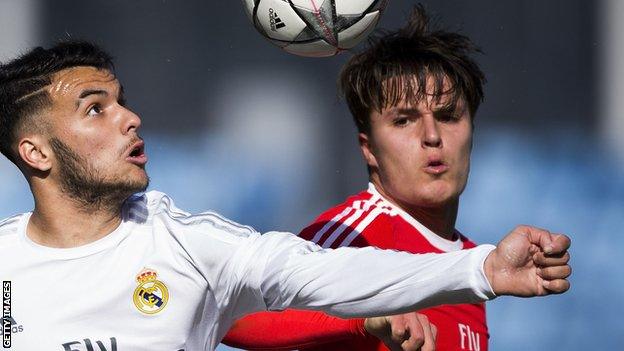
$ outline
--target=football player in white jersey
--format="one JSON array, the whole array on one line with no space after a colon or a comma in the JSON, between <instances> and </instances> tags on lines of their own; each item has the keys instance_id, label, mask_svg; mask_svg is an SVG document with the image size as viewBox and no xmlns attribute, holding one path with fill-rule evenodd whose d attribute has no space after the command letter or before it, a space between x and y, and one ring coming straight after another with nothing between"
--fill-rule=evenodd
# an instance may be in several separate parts
<instances>
[{"instance_id":1,"label":"football player in white jersey","mask_svg":"<svg viewBox=\"0 0 624 351\"><path fill-rule=\"evenodd\" d=\"M141 118L125 107L122 87L115 76L110 56L95 46L85 42L66 42L47 50L40 47L0 67L0 151L20 168L31 188L35 205L34 211L12 217L0 222L0 278L3 283L3 324L20 324L15 333L3 331L3 345L14 350L213 350L235 319L249 312L293 308L321 310L342 317L386 315L415 310L438 304L486 301L498 295L537 296L565 292L569 287L569 238L532 227L517 227L496 246L488 245L446 254L417 255L371 248L327 250L289 234L273 232L263 235L211 212L193 215L176 208L169 196L155 191L142 194L148 184L144 143L138 134Z\"/></svg>"}]
</instances>

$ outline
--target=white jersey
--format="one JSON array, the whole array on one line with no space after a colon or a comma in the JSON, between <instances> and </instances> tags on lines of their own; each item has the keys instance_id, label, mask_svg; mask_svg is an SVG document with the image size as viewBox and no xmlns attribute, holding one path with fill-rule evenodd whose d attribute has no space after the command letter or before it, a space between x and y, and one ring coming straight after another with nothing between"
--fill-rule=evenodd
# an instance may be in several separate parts
<instances>
[{"instance_id":1,"label":"white jersey","mask_svg":"<svg viewBox=\"0 0 624 351\"><path fill-rule=\"evenodd\" d=\"M237 224L214 213L190 214L175 207L171 199L162 193L154 191L132 197L123 205L121 225L113 232L98 241L79 247L61 249L41 246L31 241L25 233L30 213L14 216L0 223L0 279L3 283L4 325L11 324L11 350L108 351L152 350L175 351L213 350L227 331L233 321L244 314L264 310L280 310L288 307L321 310L342 317L393 314L443 303L478 302L495 297L483 272L483 261L493 247L489 246L442 255L417 255L371 248L327 250L290 234L274 232L261 235L249 227Z\"/></svg>"}]
</instances>

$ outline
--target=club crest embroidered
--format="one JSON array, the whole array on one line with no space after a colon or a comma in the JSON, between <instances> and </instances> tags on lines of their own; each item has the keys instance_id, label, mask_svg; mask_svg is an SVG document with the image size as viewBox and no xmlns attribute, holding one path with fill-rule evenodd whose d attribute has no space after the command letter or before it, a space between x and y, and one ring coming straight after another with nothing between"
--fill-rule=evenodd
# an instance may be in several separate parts
<instances>
[{"instance_id":1,"label":"club crest embroidered","mask_svg":"<svg viewBox=\"0 0 624 351\"><path fill-rule=\"evenodd\" d=\"M138 285L134 291L133 298L134 304L139 311L146 314L156 314L164 309L169 299L169 293L165 284L157 279L158 277L156 270L145 268L135 277Z\"/></svg>"}]
</instances>

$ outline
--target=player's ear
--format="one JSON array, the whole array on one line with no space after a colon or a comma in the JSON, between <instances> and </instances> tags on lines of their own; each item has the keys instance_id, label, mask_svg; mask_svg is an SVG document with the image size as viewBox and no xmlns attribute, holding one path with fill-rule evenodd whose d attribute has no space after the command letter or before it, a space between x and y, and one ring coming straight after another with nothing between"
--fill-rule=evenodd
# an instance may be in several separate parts
<instances>
[{"instance_id":1,"label":"player's ear","mask_svg":"<svg viewBox=\"0 0 624 351\"><path fill-rule=\"evenodd\" d=\"M18 153L22 161L28 166L34 169L45 172L50 170L52 166L52 152L46 139L40 135L34 135L20 139L18 146Z\"/></svg>"},{"instance_id":2,"label":"player's ear","mask_svg":"<svg viewBox=\"0 0 624 351\"><path fill-rule=\"evenodd\" d=\"M358 140L362 154L366 162L369 167L377 168L378 166L377 162L371 142L370 138L367 134L363 133L358 133Z\"/></svg>"}]
</instances>

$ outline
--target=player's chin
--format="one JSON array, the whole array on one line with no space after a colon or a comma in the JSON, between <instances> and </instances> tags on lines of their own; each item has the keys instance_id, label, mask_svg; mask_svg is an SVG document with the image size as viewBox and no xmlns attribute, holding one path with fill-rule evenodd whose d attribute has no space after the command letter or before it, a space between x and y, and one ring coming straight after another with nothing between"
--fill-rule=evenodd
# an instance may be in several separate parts
<instances>
[{"instance_id":1,"label":"player's chin","mask_svg":"<svg viewBox=\"0 0 624 351\"><path fill-rule=\"evenodd\" d=\"M136 183L138 188L140 188L140 191L144 191L149 185L149 181L150 181L149 177L145 171L144 170L142 177L138 178Z\"/></svg>"},{"instance_id":2,"label":"player's chin","mask_svg":"<svg viewBox=\"0 0 624 351\"><path fill-rule=\"evenodd\" d=\"M438 184L429 184L429 186L425 187L418 197L420 198L420 203L427 207L439 207L447 204L452 201L454 201L459 197L459 193L457 187L441 182L436 183Z\"/></svg>"},{"instance_id":3,"label":"player's chin","mask_svg":"<svg viewBox=\"0 0 624 351\"><path fill-rule=\"evenodd\" d=\"M148 188L150 179L145 170L141 168L142 169L136 169L129 173L124 181L124 183L128 185L128 189L129 188L133 189L133 192L142 192Z\"/></svg>"}]
</instances>

